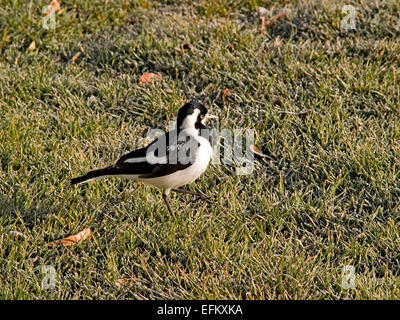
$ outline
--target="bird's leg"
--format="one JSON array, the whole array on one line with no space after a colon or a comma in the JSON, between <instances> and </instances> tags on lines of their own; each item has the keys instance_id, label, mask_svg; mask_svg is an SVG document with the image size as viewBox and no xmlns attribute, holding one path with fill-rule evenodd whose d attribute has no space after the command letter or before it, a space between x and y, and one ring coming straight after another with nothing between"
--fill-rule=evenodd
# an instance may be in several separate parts
<instances>
[{"instance_id":1,"label":"bird's leg","mask_svg":"<svg viewBox=\"0 0 400 320\"><path fill-rule=\"evenodd\" d=\"M194 195L199 197L192 201L194 202L201 199L202 200L210 201L210 197L201 193L189 191L190 190L180 189L172 189L172 191L178 192L186 194Z\"/></svg>"},{"instance_id":2,"label":"bird's leg","mask_svg":"<svg viewBox=\"0 0 400 320\"><path fill-rule=\"evenodd\" d=\"M171 215L173 215L173 213L167 198L167 194L163 193L162 195L165 203Z\"/></svg>"}]
</instances>

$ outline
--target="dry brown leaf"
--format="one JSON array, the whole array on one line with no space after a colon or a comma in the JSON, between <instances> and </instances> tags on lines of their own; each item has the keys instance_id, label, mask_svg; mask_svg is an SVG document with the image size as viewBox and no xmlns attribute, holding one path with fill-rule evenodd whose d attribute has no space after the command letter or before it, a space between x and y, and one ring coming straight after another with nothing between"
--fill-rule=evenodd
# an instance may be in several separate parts
<instances>
[{"instance_id":1,"label":"dry brown leaf","mask_svg":"<svg viewBox=\"0 0 400 320\"><path fill-rule=\"evenodd\" d=\"M57 0L53 0L52 2L51 0L50 6L52 6L55 12L59 11L61 9L60 5Z\"/></svg>"},{"instance_id":2,"label":"dry brown leaf","mask_svg":"<svg viewBox=\"0 0 400 320\"><path fill-rule=\"evenodd\" d=\"M32 41L28 48L29 51L32 51L36 49L36 45L35 41Z\"/></svg>"},{"instance_id":3,"label":"dry brown leaf","mask_svg":"<svg viewBox=\"0 0 400 320\"><path fill-rule=\"evenodd\" d=\"M158 74L150 73L145 73L140 77L139 81L141 84L146 83L152 82L154 80L162 80L162 76Z\"/></svg>"},{"instance_id":4,"label":"dry brown leaf","mask_svg":"<svg viewBox=\"0 0 400 320\"><path fill-rule=\"evenodd\" d=\"M60 5L57 0L53 0L49 5L47 10L45 14L46 15L48 15L52 12L50 11L58 12L56 11L60 11L61 8Z\"/></svg>"},{"instance_id":5,"label":"dry brown leaf","mask_svg":"<svg viewBox=\"0 0 400 320\"><path fill-rule=\"evenodd\" d=\"M223 101L225 101L225 98L229 96L231 96L231 92L230 89L226 88L228 89L224 89L222 97Z\"/></svg>"},{"instance_id":6,"label":"dry brown leaf","mask_svg":"<svg viewBox=\"0 0 400 320\"><path fill-rule=\"evenodd\" d=\"M47 244L50 246L62 245L67 246L71 246L77 243L81 242L90 237L91 237L91 232L90 228L87 228L82 231L74 235L61 239L53 241Z\"/></svg>"},{"instance_id":7,"label":"dry brown leaf","mask_svg":"<svg viewBox=\"0 0 400 320\"><path fill-rule=\"evenodd\" d=\"M287 16L288 14L288 12L284 11L286 12L283 12L272 17L264 24L267 26L269 26L276 22L278 20L282 18Z\"/></svg>"}]
</instances>

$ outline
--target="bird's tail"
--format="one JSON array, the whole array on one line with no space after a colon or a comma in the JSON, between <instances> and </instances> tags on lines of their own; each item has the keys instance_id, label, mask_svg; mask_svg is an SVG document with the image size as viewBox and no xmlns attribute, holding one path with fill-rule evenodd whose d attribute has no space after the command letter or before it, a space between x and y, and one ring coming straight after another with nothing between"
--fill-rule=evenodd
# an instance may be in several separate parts
<instances>
[{"instance_id":1,"label":"bird's tail","mask_svg":"<svg viewBox=\"0 0 400 320\"><path fill-rule=\"evenodd\" d=\"M100 179L108 177L114 175L112 174L113 172L112 167L108 167L106 168L100 169L88 172L86 175L74 178L70 180L71 185L85 183L91 181Z\"/></svg>"}]
</instances>

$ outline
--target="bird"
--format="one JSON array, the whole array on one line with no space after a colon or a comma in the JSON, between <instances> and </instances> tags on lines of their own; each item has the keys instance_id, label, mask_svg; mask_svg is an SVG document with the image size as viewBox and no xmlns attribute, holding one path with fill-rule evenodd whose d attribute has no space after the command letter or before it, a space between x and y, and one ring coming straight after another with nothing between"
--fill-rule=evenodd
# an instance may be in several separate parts
<instances>
[{"instance_id":1,"label":"bird","mask_svg":"<svg viewBox=\"0 0 400 320\"><path fill-rule=\"evenodd\" d=\"M124 155L111 166L91 171L84 175L71 179L70 184L76 185L95 180L112 177L119 177L131 179L162 189L162 196L168 210L173 214L168 198L171 191L198 196L196 200L209 200L209 196L198 192L194 192L179 188L195 181L207 168L211 159L213 151L210 141L206 120L219 118L215 115L209 114L207 108L197 100L191 100L183 105L178 111L175 129L161 135L147 146L133 151Z\"/></svg>"}]
</instances>

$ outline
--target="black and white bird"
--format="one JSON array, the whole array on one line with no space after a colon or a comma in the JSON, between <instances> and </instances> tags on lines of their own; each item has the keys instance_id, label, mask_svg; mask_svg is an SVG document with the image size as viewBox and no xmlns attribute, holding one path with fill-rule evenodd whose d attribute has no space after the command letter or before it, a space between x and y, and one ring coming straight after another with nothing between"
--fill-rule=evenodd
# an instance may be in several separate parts
<instances>
[{"instance_id":1,"label":"black and white bird","mask_svg":"<svg viewBox=\"0 0 400 320\"><path fill-rule=\"evenodd\" d=\"M209 114L206 107L196 101L190 101L181 107L178 112L176 128L160 136L146 147L135 150L123 156L114 164L108 167L92 171L83 176L71 179L71 184L78 184L109 177L122 177L131 179L155 186L163 190L163 198L170 213L172 214L172 210L167 198L168 194L172 191L195 195L200 199L206 200L208 197L203 194L179 188L184 185L192 183L195 180L205 171L210 161L213 151L207 133L206 121L209 119L216 119L217 117Z\"/></svg>"}]
</instances>

